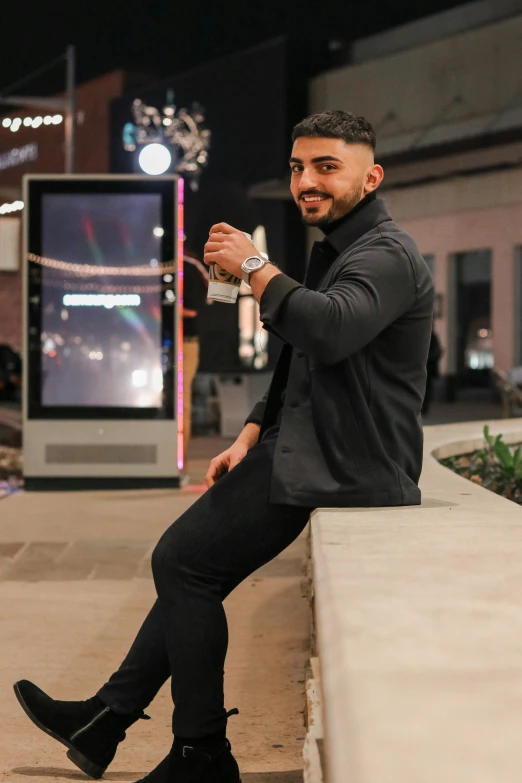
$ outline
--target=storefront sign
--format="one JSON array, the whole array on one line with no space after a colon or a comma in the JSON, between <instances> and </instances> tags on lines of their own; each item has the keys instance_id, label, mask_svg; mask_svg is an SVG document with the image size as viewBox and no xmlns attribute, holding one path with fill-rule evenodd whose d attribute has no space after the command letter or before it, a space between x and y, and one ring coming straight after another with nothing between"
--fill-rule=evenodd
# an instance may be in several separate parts
<instances>
[{"instance_id":1,"label":"storefront sign","mask_svg":"<svg viewBox=\"0 0 522 783\"><path fill-rule=\"evenodd\" d=\"M0 153L0 170L4 170L37 159L38 155L38 143L31 143L19 148L14 148L4 153Z\"/></svg>"}]
</instances>

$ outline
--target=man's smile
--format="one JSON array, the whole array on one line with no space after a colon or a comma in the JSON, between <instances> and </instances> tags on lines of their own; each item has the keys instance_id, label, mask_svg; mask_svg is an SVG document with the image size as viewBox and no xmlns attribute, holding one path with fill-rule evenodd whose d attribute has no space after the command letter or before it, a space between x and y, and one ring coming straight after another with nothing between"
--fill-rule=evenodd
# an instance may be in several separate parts
<instances>
[{"instance_id":1,"label":"man's smile","mask_svg":"<svg viewBox=\"0 0 522 783\"><path fill-rule=\"evenodd\" d=\"M303 201L307 204L316 204L320 202L328 200L330 197L325 195L317 194L307 195L301 196L301 201Z\"/></svg>"}]
</instances>

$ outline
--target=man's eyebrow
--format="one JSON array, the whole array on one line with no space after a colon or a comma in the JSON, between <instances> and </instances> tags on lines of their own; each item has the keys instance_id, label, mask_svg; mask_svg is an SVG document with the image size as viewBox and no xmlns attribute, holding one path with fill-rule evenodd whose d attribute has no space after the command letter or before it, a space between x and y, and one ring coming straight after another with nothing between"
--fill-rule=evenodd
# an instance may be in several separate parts
<instances>
[{"instance_id":1,"label":"man's eyebrow","mask_svg":"<svg viewBox=\"0 0 522 783\"><path fill-rule=\"evenodd\" d=\"M319 163L328 161L332 161L343 162L342 160L334 156L330 155L325 155L323 156L316 157L311 160L312 163ZM294 157L289 158L289 163L304 163L301 159Z\"/></svg>"}]
</instances>

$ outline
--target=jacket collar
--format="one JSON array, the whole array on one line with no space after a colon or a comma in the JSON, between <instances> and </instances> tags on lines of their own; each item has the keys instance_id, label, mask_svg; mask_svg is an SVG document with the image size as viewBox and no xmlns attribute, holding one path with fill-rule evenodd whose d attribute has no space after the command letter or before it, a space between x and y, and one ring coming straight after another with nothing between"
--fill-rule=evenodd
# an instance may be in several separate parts
<instances>
[{"instance_id":1,"label":"jacket collar","mask_svg":"<svg viewBox=\"0 0 522 783\"><path fill-rule=\"evenodd\" d=\"M360 202L332 232L326 236L321 244L329 244L339 253L341 253L361 237L381 223L392 219L385 204L384 200L375 198L370 200L366 203Z\"/></svg>"}]
</instances>

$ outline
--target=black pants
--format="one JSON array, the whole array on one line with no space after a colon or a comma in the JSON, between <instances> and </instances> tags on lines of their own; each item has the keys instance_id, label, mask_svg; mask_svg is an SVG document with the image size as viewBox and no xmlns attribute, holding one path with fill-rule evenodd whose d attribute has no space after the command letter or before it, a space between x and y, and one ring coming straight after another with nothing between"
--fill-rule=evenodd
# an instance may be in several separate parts
<instances>
[{"instance_id":1,"label":"black pants","mask_svg":"<svg viewBox=\"0 0 522 783\"><path fill-rule=\"evenodd\" d=\"M224 665L228 642L227 622L222 602L237 585L257 569L274 558L296 539L307 524L311 508L269 504L269 489L275 443L275 437L268 437L251 449L241 463L223 477L194 503L163 535L153 552L152 567L158 598L144 622L124 662L97 694L104 702L118 712L137 712L146 708L170 675L174 705L173 733L181 737L200 738L226 727L226 712L224 704Z\"/></svg>"}]
</instances>

